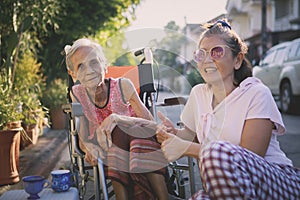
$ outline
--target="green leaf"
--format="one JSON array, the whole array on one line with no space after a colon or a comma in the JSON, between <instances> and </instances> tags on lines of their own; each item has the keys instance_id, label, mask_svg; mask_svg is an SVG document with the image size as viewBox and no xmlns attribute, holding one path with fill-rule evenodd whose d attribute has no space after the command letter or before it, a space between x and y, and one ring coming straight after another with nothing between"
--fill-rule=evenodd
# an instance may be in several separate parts
<instances>
[{"instance_id":1,"label":"green leaf","mask_svg":"<svg viewBox=\"0 0 300 200\"><path fill-rule=\"evenodd\" d=\"M19 30L22 32L24 32L31 27L33 19L33 17L31 16L27 16L23 21L20 26Z\"/></svg>"},{"instance_id":2,"label":"green leaf","mask_svg":"<svg viewBox=\"0 0 300 200\"><path fill-rule=\"evenodd\" d=\"M18 36L16 32L11 32L7 40L7 58L9 58L12 54L13 50L17 47L18 43Z\"/></svg>"}]
</instances>

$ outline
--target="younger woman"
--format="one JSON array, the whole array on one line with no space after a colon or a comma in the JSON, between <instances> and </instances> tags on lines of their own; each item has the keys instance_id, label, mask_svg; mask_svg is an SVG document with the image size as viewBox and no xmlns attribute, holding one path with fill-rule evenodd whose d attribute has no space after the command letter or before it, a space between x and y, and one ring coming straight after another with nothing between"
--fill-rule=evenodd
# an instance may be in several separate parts
<instances>
[{"instance_id":1,"label":"younger woman","mask_svg":"<svg viewBox=\"0 0 300 200\"><path fill-rule=\"evenodd\" d=\"M300 170L295 168L280 148L276 136L284 134L285 128L275 102L268 88L259 80L252 77L251 66L245 57L247 52L247 46L226 21L219 21L215 23L205 25L205 30L201 35L199 45L194 55L199 71L205 82L194 87L182 114L181 119L185 126L183 129L175 129L168 119L160 114L163 124L157 131L157 138L162 144L163 153L170 162L184 155L192 156L199 159L200 172L204 189L193 196L193 199L250 199L273 200L286 199L293 200L300 199ZM198 142L190 142L196 136Z\"/></svg>"}]
</instances>

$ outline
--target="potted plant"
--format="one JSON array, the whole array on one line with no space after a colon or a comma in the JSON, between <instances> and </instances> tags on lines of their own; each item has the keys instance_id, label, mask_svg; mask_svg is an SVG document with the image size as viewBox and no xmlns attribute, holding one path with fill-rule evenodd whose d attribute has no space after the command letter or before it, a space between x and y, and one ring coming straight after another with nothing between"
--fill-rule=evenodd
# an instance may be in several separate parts
<instances>
[{"instance_id":1,"label":"potted plant","mask_svg":"<svg viewBox=\"0 0 300 200\"><path fill-rule=\"evenodd\" d=\"M64 113L62 109L62 105L67 103L67 81L60 79L54 79L52 83L43 91L42 102L42 104L48 108L49 108L50 122L52 130L53 129L66 129L67 127L67 117L65 113Z\"/></svg>"},{"instance_id":2,"label":"potted plant","mask_svg":"<svg viewBox=\"0 0 300 200\"><path fill-rule=\"evenodd\" d=\"M19 163L20 137L21 132L24 133L21 123L23 118L22 107L23 103L20 94L20 88L15 87L15 77L19 60L25 49L29 47L24 45L26 38L25 31L29 29L32 23L32 17L27 15L22 22L16 24L16 25L9 35L2 35L5 39L2 45L5 50L5 57L1 57L0 86L0 158L0 185L15 183L19 181L18 167Z\"/></svg>"},{"instance_id":3,"label":"potted plant","mask_svg":"<svg viewBox=\"0 0 300 200\"><path fill-rule=\"evenodd\" d=\"M37 143L39 136L43 134L43 120L46 114L47 110L41 104L41 103L37 97L35 95L37 94L32 94L31 96L27 95L26 97L28 98L23 105L23 107L22 112L24 117L22 121L22 126L25 130L25 134L21 134L21 149L25 148L26 147L31 144L35 145ZM25 97L24 95L23 98Z\"/></svg>"},{"instance_id":4,"label":"potted plant","mask_svg":"<svg viewBox=\"0 0 300 200\"><path fill-rule=\"evenodd\" d=\"M21 149L31 144L36 144L39 136L42 134L43 126L43 120L47 112L47 108L43 107L40 101L40 97L42 94L42 89L41 89L44 85L43 81L44 79L40 71L40 65L37 61L32 52L26 50L20 58L16 68L19 69L15 72L14 85L14 90L18 92L19 95L22 102L22 111L23 115L22 124L26 134L21 134Z\"/></svg>"},{"instance_id":5,"label":"potted plant","mask_svg":"<svg viewBox=\"0 0 300 200\"><path fill-rule=\"evenodd\" d=\"M22 111L21 102L17 95L12 94L11 90L8 83L8 76L5 70L0 73L0 149L0 185L5 184L17 183L19 180L19 175L18 170L19 162L20 140L20 134L22 130L21 123L21 119L23 118Z\"/></svg>"}]
</instances>

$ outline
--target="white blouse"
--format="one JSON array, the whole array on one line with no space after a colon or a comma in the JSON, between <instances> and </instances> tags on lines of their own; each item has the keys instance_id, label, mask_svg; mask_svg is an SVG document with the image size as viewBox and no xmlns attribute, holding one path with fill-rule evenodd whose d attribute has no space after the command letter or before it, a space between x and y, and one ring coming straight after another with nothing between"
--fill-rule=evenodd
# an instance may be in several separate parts
<instances>
[{"instance_id":1,"label":"white blouse","mask_svg":"<svg viewBox=\"0 0 300 200\"><path fill-rule=\"evenodd\" d=\"M291 160L287 158L283 151L280 148L279 143L277 140L277 135L282 135L285 133L285 129L282 118L270 91L258 78L250 77L245 80L234 90L219 104L213 109L212 104L213 95L212 91L207 84L200 84L193 87L186 105L183 110L181 117L182 122L190 129L195 132L196 132L199 143L202 144L211 141L218 140L227 141L237 145L239 145L245 120L257 118L269 119L274 123L276 128L273 130L271 140L265 156L265 159L271 162L279 163L288 165L292 165Z\"/></svg>"}]
</instances>

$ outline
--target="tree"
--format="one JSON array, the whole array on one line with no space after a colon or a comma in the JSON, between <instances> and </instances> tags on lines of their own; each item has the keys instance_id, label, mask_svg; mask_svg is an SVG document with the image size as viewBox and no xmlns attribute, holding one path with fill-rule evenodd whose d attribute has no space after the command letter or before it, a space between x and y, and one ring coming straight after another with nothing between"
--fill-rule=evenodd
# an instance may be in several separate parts
<instances>
[{"instance_id":1,"label":"tree","mask_svg":"<svg viewBox=\"0 0 300 200\"><path fill-rule=\"evenodd\" d=\"M0 21L0 31L1 47L0 51L1 61L1 66L10 64L10 61L16 61L18 58L18 56L22 56L22 52L29 49L34 51L34 46L39 43L37 36L46 35L48 31L49 27L55 26L56 16L56 12L59 8L58 2L53 1L41 0L21 1L21 2L14 0L4 0L0 2L0 12L1 16Z\"/></svg>"},{"instance_id":2,"label":"tree","mask_svg":"<svg viewBox=\"0 0 300 200\"><path fill-rule=\"evenodd\" d=\"M56 78L63 77L65 73L59 73L65 67L62 67L63 57L61 53L65 44L69 44L80 37L87 36L93 36L100 35L99 39L103 41L122 28L128 26L131 18L134 18L134 13L135 7L139 4L140 0L116 0L112 1L100 0L31 0L27 1L9 0L2 0L0 3L0 38L1 42L0 57L1 67L11 61L14 55L24 49L31 49L36 55L43 68L44 73L47 77L48 82ZM15 36L19 36L21 24L29 16L33 19L30 28L26 33L26 37L21 38ZM15 38L22 41L18 43L8 44L8 41L14 41ZM21 44L19 51L16 51L16 44Z\"/></svg>"},{"instance_id":3,"label":"tree","mask_svg":"<svg viewBox=\"0 0 300 200\"><path fill-rule=\"evenodd\" d=\"M49 80L53 80L55 78L64 76L67 73L58 73L61 72L65 72L65 67L62 66L63 58L61 52L66 44L70 44L77 39L84 36L92 36L97 38L100 43L104 41L122 28L128 26L130 18L133 16L135 7L141 0L116 0L112 1L100 0L66 0L61 3L61 11L58 15L59 21L57 22L58 28L53 30L45 37L39 38L43 45L39 49L40 59L42 63Z\"/></svg>"},{"instance_id":4,"label":"tree","mask_svg":"<svg viewBox=\"0 0 300 200\"><path fill-rule=\"evenodd\" d=\"M173 21L171 21L164 27L165 37L159 41L153 41L156 49L153 54L155 58L159 64L159 78L164 77L168 77L170 85L164 86L175 90L181 90L175 80L178 76L182 75L183 71L183 62L185 62L185 59L183 55L181 55L181 48L185 42L185 38L181 31L179 26Z\"/></svg>"},{"instance_id":5,"label":"tree","mask_svg":"<svg viewBox=\"0 0 300 200\"><path fill-rule=\"evenodd\" d=\"M107 42L103 44L102 44L104 51L106 57L110 65L117 66L122 66L137 65L138 61L136 57L134 57L132 52L130 52L130 51L127 44L126 43L124 32L119 32L114 35L105 41ZM101 40L98 42L101 43Z\"/></svg>"},{"instance_id":6,"label":"tree","mask_svg":"<svg viewBox=\"0 0 300 200\"><path fill-rule=\"evenodd\" d=\"M163 65L170 66L180 71L179 67L180 63L178 61L177 57L180 57L180 51L184 41L184 36L180 31L180 27L176 25L175 21L170 21L164 28L166 35L161 41L157 42L157 47L158 51L156 52L155 53L155 58L163 64Z\"/></svg>"},{"instance_id":7,"label":"tree","mask_svg":"<svg viewBox=\"0 0 300 200\"><path fill-rule=\"evenodd\" d=\"M115 0L111 1L101 0L66 0L62 1L58 0L1 0L0 3L0 88L0 127L9 121L24 118L21 107L23 104L23 111L31 111L40 106L40 100L44 95L42 91L49 92L49 87L51 84L47 84L46 90L40 90L40 83L45 80L49 83L60 78L65 79L67 78L65 67L62 67L63 59L61 52L64 46L83 36L95 37L97 34L97 39L103 43L109 37L128 25L130 18L134 18L134 8L141 0Z\"/></svg>"}]
</instances>

